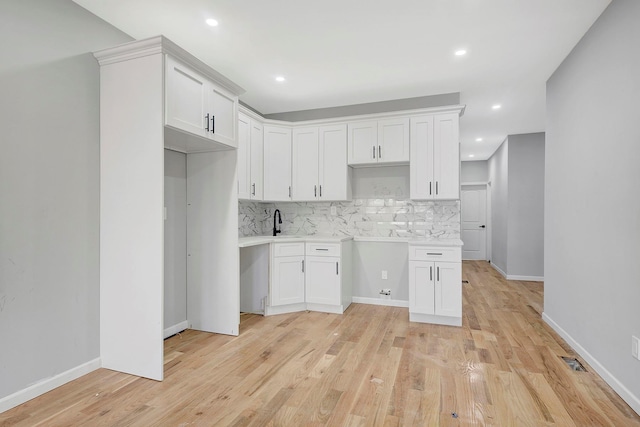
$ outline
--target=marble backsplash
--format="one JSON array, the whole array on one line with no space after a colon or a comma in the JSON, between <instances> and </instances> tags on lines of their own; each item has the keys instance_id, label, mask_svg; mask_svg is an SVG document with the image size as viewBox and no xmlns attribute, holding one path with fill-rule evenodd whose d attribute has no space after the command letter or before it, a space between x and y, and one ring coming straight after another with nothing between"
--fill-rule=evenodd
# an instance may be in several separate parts
<instances>
[{"instance_id":1,"label":"marble backsplash","mask_svg":"<svg viewBox=\"0 0 640 427\"><path fill-rule=\"evenodd\" d=\"M239 201L239 236L270 235L273 228L273 214L276 208L281 211L282 219L281 229L283 234L316 235L345 235L375 237L411 237L460 238L460 201L419 201L390 198L361 198L346 202L299 202L265 203L245 201ZM335 207L335 215L331 213L331 207Z\"/></svg>"}]
</instances>

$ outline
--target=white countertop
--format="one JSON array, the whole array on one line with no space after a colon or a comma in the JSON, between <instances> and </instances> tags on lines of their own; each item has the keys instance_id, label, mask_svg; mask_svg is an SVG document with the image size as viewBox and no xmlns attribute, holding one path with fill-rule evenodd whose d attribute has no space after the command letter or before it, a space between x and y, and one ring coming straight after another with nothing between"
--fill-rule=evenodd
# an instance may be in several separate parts
<instances>
[{"instance_id":1,"label":"white countertop","mask_svg":"<svg viewBox=\"0 0 640 427\"><path fill-rule=\"evenodd\" d=\"M239 248L279 242L293 242L297 241L306 242L340 242L348 240L367 242L407 243L413 245L448 247L459 247L463 246L463 242L459 239L431 239L420 237L376 237L354 236L337 236L315 235L281 235L277 236L252 236L239 238Z\"/></svg>"},{"instance_id":2,"label":"white countertop","mask_svg":"<svg viewBox=\"0 0 640 427\"><path fill-rule=\"evenodd\" d=\"M277 242L294 242L298 241L303 242L324 242L337 243L349 240L353 240L353 236L337 236L315 235L281 235L277 236L259 236L239 237L239 248L246 247Z\"/></svg>"}]
</instances>

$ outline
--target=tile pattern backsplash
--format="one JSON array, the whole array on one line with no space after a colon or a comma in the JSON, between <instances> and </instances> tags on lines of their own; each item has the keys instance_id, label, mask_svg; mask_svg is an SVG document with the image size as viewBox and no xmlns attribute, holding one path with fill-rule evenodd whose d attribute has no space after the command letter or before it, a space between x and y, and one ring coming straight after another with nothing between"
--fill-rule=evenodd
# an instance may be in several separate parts
<instances>
[{"instance_id":1,"label":"tile pattern backsplash","mask_svg":"<svg viewBox=\"0 0 640 427\"><path fill-rule=\"evenodd\" d=\"M456 200L452 201L425 201L403 200L392 198L361 198L346 202L302 202L264 203L244 201L239 202L239 236L270 235L273 227L273 214L276 209L280 209L282 215L281 234L316 235L344 235L374 237L407 237L460 238L460 202ZM332 207L337 208L334 216L331 212Z\"/></svg>"}]
</instances>

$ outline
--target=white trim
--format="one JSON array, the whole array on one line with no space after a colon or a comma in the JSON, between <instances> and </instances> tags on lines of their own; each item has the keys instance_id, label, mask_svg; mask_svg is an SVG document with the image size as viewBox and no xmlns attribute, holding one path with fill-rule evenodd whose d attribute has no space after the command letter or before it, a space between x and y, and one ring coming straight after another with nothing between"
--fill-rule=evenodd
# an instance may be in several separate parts
<instances>
[{"instance_id":1,"label":"white trim","mask_svg":"<svg viewBox=\"0 0 640 427\"><path fill-rule=\"evenodd\" d=\"M352 297L352 302L355 303L386 306L408 308L409 304L409 301L400 300L386 299L363 297L356 297Z\"/></svg>"},{"instance_id":2,"label":"white trim","mask_svg":"<svg viewBox=\"0 0 640 427\"><path fill-rule=\"evenodd\" d=\"M185 330L189 328L189 324L188 320L186 320L179 323L164 329L163 339L165 339L169 337Z\"/></svg>"},{"instance_id":3,"label":"white trim","mask_svg":"<svg viewBox=\"0 0 640 427\"><path fill-rule=\"evenodd\" d=\"M492 267L506 279L508 280L507 278L507 274L503 271L495 264L491 261L490 264Z\"/></svg>"},{"instance_id":4,"label":"white trim","mask_svg":"<svg viewBox=\"0 0 640 427\"><path fill-rule=\"evenodd\" d=\"M543 320L575 350L603 379L636 413L640 414L640 397L636 396L619 380L615 377L592 355L583 347L566 331L545 313L544 311L542 315Z\"/></svg>"},{"instance_id":5,"label":"white trim","mask_svg":"<svg viewBox=\"0 0 640 427\"><path fill-rule=\"evenodd\" d=\"M4 412L39 396L80 377L98 369L101 367L101 359L97 358L90 361L61 373L33 384L22 390L0 399L0 413Z\"/></svg>"},{"instance_id":6,"label":"white trim","mask_svg":"<svg viewBox=\"0 0 640 427\"><path fill-rule=\"evenodd\" d=\"M337 314L344 314L344 309L343 305L317 304L319 303L306 303L307 310L311 311L328 313Z\"/></svg>"},{"instance_id":7,"label":"white trim","mask_svg":"<svg viewBox=\"0 0 640 427\"><path fill-rule=\"evenodd\" d=\"M483 182L463 182L459 185L464 186L487 186L488 184L489 183L485 181Z\"/></svg>"},{"instance_id":8,"label":"white trim","mask_svg":"<svg viewBox=\"0 0 640 427\"><path fill-rule=\"evenodd\" d=\"M507 280L528 281L544 282L544 277L542 276L532 276L512 275L507 275Z\"/></svg>"},{"instance_id":9,"label":"white trim","mask_svg":"<svg viewBox=\"0 0 640 427\"><path fill-rule=\"evenodd\" d=\"M437 315L432 315L420 313L413 313L409 312L409 321L414 322L445 325L448 326L462 326L462 318L460 317L441 316Z\"/></svg>"}]
</instances>

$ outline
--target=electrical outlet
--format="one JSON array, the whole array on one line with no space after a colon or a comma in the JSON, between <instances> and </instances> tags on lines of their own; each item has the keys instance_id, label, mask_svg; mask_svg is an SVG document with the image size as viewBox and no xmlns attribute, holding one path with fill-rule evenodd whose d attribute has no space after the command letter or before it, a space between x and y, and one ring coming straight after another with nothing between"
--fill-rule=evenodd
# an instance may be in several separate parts
<instances>
[{"instance_id":1,"label":"electrical outlet","mask_svg":"<svg viewBox=\"0 0 640 427\"><path fill-rule=\"evenodd\" d=\"M381 279L383 280L387 280L388 278L388 272L386 270L382 270L381 273Z\"/></svg>"},{"instance_id":2,"label":"electrical outlet","mask_svg":"<svg viewBox=\"0 0 640 427\"><path fill-rule=\"evenodd\" d=\"M335 216L336 214L337 216L337 210L336 206L331 206L330 209L331 215Z\"/></svg>"},{"instance_id":3,"label":"electrical outlet","mask_svg":"<svg viewBox=\"0 0 640 427\"><path fill-rule=\"evenodd\" d=\"M640 360L640 354L639 356L640 346L640 340L638 337L632 336L632 356L637 359Z\"/></svg>"}]
</instances>

